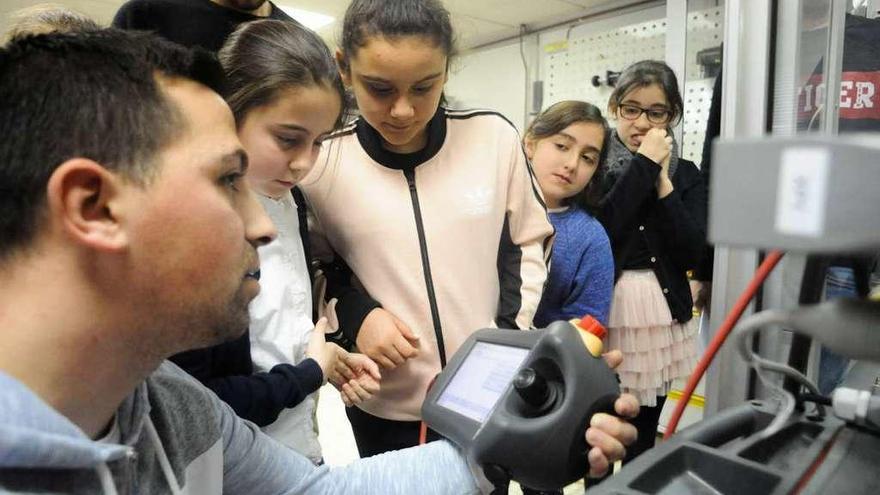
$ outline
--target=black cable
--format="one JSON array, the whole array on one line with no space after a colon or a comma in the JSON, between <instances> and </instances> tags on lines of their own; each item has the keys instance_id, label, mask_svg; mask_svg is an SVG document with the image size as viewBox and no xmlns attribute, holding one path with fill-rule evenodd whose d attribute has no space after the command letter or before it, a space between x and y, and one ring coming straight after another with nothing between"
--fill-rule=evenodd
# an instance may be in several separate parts
<instances>
[{"instance_id":1,"label":"black cable","mask_svg":"<svg viewBox=\"0 0 880 495\"><path fill-rule=\"evenodd\" d=\"M800 306L815 304L821 302L829 259L823 256L811 255L807 257L798 302ZM788 361L788 365L804 375L808 367L811 342L809 337L796 333L792 337ZM800 387L799 382L787 377L784 382L784 389L796 397L799 397ZM797 407L801 407L800 400Z\"/></svg>"},{"instance_id":2,"label":"black cable","mask_svg":"<svg viewBox=\"0 0 880 495\"><path fill-rule=\"evenodd\" d=\"M748 401L757 397L757 389L758 377L756 371L750 367L748 374L747 397ZM764 310L764 287L763 284L757 289L754 300L754 313L758 313ZM752 351L756 354L760 354L760 338L754 338L751 345ZM766 256L766 252L762 250L758 252L758 266L763 262Z\"/></svg>"},{"instance_id":3,"label":"black cable","mask_svg":"<svg viewBox=\"0 0 880 495\"><path fill-rule=\"evenodd\" d=\"M519 50L524 72L524 120L523 124L524 128L528 126L530 113L529 108L529 85L530 87L529 81L530 77L528 64L524 52L524 38L527 32L527 24L521 24L519 28Z\"/></svg>"},{"instance_id":4,"label":"black cable","mask_svg":"<svg viewBox=\"0 0 880 495\"><path fill-rule=\"evenodd\" d=\"M811 402L817 404L832 407L832 402L831 398L822 395L818 395L810 393L804 393L799 396L799 401L806 402Z\"/></svg>"}]
</instances>

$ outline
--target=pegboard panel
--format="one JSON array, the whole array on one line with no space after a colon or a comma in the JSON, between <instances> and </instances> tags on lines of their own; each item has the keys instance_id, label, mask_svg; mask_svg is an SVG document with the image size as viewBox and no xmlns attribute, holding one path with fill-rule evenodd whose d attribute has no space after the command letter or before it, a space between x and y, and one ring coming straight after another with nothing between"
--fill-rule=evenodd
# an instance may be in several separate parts
<instances>
[{"instance_id":1,"label":"pegboard panel","mask_svg":"<svg viewBox=\"0 0 880 495\"><path fill-rule=\"evenodd\" d=\"M572 99L592 102L604 110L612 90L608 85L594 87L591 82L592 77L597 75L604 78L607 70L618 71L637 61L645 59L664 59L666 22L659 19L592 33L588 31L577 38L573 38L564 43L556 43L544 47L547 52L544 102L546 107L553 103L563 100Z\"/></svg>"},{"instance_id":2,"label":"pegboard panel","mask_svg":"<svg viewBox=\"0 0 880 495\"><path fill-rule=\"evenodd\" d=\"M613 88L606 85L595 87L590 83L594 76L606 77L606 71L620 71L635 62L646 59L665 60L665 36L667 24L663 18L622 26L614 29L591 31L588 23L578 27L579 35L560 42L549 43L543 46L544 108L560 100L573 99L592 102L604 111ZM682 134L679 138L682 156L700 165L703 139L711 98L713 79L707 76L696 55L708 48L720 46L723 35L723 6L688 12L687 30L685 81L681 88L684 102L684 114L682 124Z\"/></svg>"},{"instance_id":3,"label":"pegboard panel","mask_svg":"<svg viewBox=\"0 0 880 495\"><path fill-rule=\"evenodd\" d=\"M687 80L683 92L684 114L682 122L682 135L680 140L681 156L700 165L707 120L711 102L714 78Z\"/></svg>"},{"instance_id":4,"label":"pegboard panel","mask_svg":"<svg viewBox=\"0 0 880 495\"><path fill-rule=\"evenodd\" d=\"M723 7L715 7L713 8L689 12L687 21L686 62L685 73L688 80L699 80L705 78L709 75L704 72L703 66L698 63L698 54L705 49L720 46L723 40Z\"/></svg>"},{"instance_id":5,"label":"pegboard panel","mask_svg":"<svg viewBox=\"0 0 880 495\"><path fill-rule=\"evenodd\" d=\"M700 165L702 160L702 151L707 119L711 103L714 79L699 62L698 54L706 49L720 46L723 38L723 6L688 12L686 51L685 82L682 88L682 95L684 102L684 114L681 141L681 156Z\"/></svg>"}]
</instances>

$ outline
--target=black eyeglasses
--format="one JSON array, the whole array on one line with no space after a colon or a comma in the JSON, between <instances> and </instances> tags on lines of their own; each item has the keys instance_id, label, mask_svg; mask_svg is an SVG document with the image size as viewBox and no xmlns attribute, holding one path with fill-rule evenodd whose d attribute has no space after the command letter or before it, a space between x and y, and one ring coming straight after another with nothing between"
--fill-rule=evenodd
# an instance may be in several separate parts
<instances>
[{"instance_id":1,"label":"black eyeglasses","mask_svg":"<svg viewBox=\"0 0 880 495\"><path fill-rule=\"evenodd\" d=\"M672 114L671 110L653 108L647 109L628 104L621 104L619 107L619 115L626 120L637 120L643 113L646 114L648 121L655 124L665 124L670 121Z\"/></svg>"}]
</instances>

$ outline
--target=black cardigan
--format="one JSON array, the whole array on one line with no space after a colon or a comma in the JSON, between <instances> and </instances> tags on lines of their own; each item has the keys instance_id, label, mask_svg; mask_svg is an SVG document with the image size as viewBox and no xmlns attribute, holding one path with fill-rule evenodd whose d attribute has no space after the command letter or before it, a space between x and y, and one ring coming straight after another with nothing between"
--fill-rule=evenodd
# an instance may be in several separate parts
<instances>
[{"instance_id":1,"label":"black cardigan","mask_svg":"<svg viewBox=\"0 0 880 495\"><path fill-rule=\"evenodd\" d=\"M250 351L249 331L232 341L211 347L184 352L171 357L170 359L217 394L219 398L231 406L237 415L262 427L274 422L282 410L295 406L321 387L323 374L316 360L309 358L296 365L283 363L275 366L268 372L253 373L253 364ZM308 260L309 250L305 202L299 190L295 188L291 191L298 208L299 227Z\"/></svg>"},{"instance_id":2,"label":"black cardigan","mask_svg":"<svg viewBox=\"0 0 880 495\"><path fill-rule=\"evenodd\" d=\"M701 257L706 238L707 204L706 188L699 171L693 162L681 159L672 180L674 191L662 199L657 199L656 182L660 172L660 166L641 154L636 154L620 177L606 177L606 190L597 217L605 228L610 238L618 277L636 243L643 238L654 261L651 266L662 288L673 318L681 324L692 319L692 300L686 272L695 268Z\"/></svg>"}]
</instances>

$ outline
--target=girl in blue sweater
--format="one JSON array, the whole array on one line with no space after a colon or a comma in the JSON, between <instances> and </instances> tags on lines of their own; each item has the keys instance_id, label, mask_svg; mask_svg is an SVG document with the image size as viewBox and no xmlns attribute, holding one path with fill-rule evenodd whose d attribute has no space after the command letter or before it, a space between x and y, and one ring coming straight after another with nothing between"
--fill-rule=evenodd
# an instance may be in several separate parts
<instances>
[{"instance_id":1,"label":"girl in blue sweater","mask_svg":"<svg viewBox=\"0 0 880 495\"><path fill-rule=\"evenodd\" d=\"M607 324L614 282L614 262L608 237L603 227L593 216L600 197L600 190L592 179L604 162L604 143L608 127L599 109L590 103L579 101L564 101L552 105L535 119L528 129L524 140L526 152L543 193L556 234L547 284L534 320L535 326L544 327L555 321L591 315L602 323Z\"/></svg>"}]
</instances>

